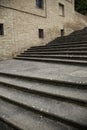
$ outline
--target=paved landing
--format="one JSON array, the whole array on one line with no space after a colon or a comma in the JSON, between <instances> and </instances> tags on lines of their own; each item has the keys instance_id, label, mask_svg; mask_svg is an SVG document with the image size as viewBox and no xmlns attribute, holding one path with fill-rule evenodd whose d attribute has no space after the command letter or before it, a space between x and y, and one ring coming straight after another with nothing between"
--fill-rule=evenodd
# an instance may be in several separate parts
<instances>
[{"instance_id":1,"label":"paved landing","mask_svg":"<svg viewBox=\"0 0 87 130\"><path fill-rule=\"evenodd\" d=\"M24 61L16 60L9 60L5 61L0 61L0 72L11 73L17 74L20 75L35 77L44 78L52 80L56 80L65 81L71 82L82 83L87 83L87 67L85 66L82 67L82 66L69 65L59 64L46 63L38 62L25 61L24 63Z\"/></svg>"}]
</instances>

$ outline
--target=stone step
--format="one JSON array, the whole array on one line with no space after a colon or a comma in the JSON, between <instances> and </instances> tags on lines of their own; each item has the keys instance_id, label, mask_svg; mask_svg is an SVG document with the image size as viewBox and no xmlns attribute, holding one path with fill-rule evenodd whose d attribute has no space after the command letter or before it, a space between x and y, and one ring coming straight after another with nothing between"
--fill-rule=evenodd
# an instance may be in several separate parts
<instances>
[{"instance_id":1,"label":"stone step","mask_svg":"<svg viewBox=\"0 0 87 130\"><path fill-rule=\"evenodd\" d=\"M40 95L41 94L42 94L47 97L57 98L61 98L63 100L67 100L72 102L72 101L78 104L78 103L86 105L84 104L87 104L87 87L80 87L75 86L75 87L67 85L67 83L65 86L60 84L58 85L54 84L56 85L53 85L49 83L45 83L44 80L41 84L40 80L38 83L38 81L34 81L34 78L33 81L30 81L26 79L27 80L23 80L18 77L15 77L15 75L13 79L10 75L9 77L6 76L2 77L4 76L0 76L0 85L5 85L16 89L29 92L36 94L36 93ZM77 85L79 86L79 84Z\"/></svg>"},{"instance_id":2,"label":"stone step","mask_svg":"<svg viewBox=\"0 0 87 130\"><path fill-rule=\"evenodd\" d=\"M63 41L65 40L61 41L63 42L55 40L51 42L46 45L49 46L56 44L55 45L57 44L62 45L67 45L71 44L71 45L75 44L76 45L83 44L87 44L87 40L83 41L85 40L81 41Z\"/></svg>"},{"instance_id":3,"label":"stone step","mask_svg":"<svg viewBox=\"0 0 87 130\"><path fill-rule=\"evenodd\" d=\"M82 47L87 46L87 42L83 43L85 42L81 43L77 42L79 43L69 42L66 44L55 42L57 43L49 44L45 45L48 47L52 46L53 48L55 46L64 47L62 46L66 47L70 47L68 46L72 47L76 46L74 47L79 47L84 46Z\"/></svg>"},{"instance_id":4,"label":"stone step","mask_svg":"<svg viewBox=\"0 0 87 130\"><path fill-rule=\"evenodd\" d=\"M70 54L75 55L87 55L87 51L82 51L84 50L79 51L73 50L75 51L71 51L67 50L68 51L56 51L52 52L54 51L50 52L25 52L20 54L32 54L30 55L34 54L37 55L35 54L46 55L59 55L57 54L61 55L65 54L63 55L67 54L66 55Z\"/></svg>"},{"instance_id":5,"label":"stone step","mask_svg":"<svg viewBox=\"0 0 87 130\"><path fill-rule=\"evenodd\" d=\"M81 33L73 35L68 35L70 36L66 37L67 39L71 38L74 39L78 39L78 40L86 38L87 34L87 32L85 33Z\"/></svg>"},{"instance_id":6,"label":"stone step","mask_svg":"<svg viewBox=\"0 0 87 130\"><path fill-rule=\"evenodd\" d=\"M0 98L0 118L7 124L12 124L10 125L17 128L14 130L55 130L53 129L58 130L66 130L70 129L71 130L79 130L75 128L60 122L59 120L59 122L48 118L43 115L42 115L36 111L30 110L32 109L27 109L23 107L22 106L15 103L11 102L8 100L4 98Z\"/></svg>"},{"instance_id":7,"label":"stone step","mask_svg":"<svg viewBox=\"0 0 87 130\"><path fill-rule=\"evenodd\" d=\"M73 51L71 50L78 50L76 51L80 50L84 50L82 51L87 50L87 46L83 47L66 47L68 48L64 47L66 48L63 47L59 48L61 47L57 48L59 47L55 48L57 47L50 48L46 47L48 48L43 48L45 47L42 48L30 49L24 52L34 52L37 51L35 52L39 51L37 52L49 51L47 52L52 51L64 51L65 49L65 51L69 50Z\"/></svg>"},{"instance_id":8,"label":"stone step","mask_svg":"<svg viewBox=\"0 0 87 130\"><path fill-rule=\"evenodd\" d=\"M42 48L47 49L47 48L50 49L61 48L65 48L68 47L66 48L73 47L71 48L80 47L87 47L87 44L82 44L74 45L76 44L70 45L72 44L66 45L64 45L60 44L62 45L58 44L54 44L49 46L48 45L44 46L39 46L33 47L27 50L41 49L44 49Z\"/></svg>"},{"instance_id":9,"label":"stone step","mask_svg":"<svg viewBox=\"0 0 87 130\"><path fill-rule=\"evenodd\" d=\"M60 59L46 58L41 58L37 57L39 58L35 57L23 57L19 56L21 57L17 57L14 59L20 60L24 60L35 61L42 62L51 63L56 64L54 63L66 64L77 65L82 66L87 65L87 61L81 60L83 61L79 60L75 60L65 59Z\"/></svg>"},{"instance_id":10,"label":"stone step","mask_svg":"<svg viewBox=\"0 0 87 130\"><path fill-rule=\"evenodd\" d=\"M72 37L74 38L70 37L66 36L68 37L57 38L53 41L48 44L59 43L64 43L64 42L66 43L69 42L67 43L72 42L80 42L87 41L87 36L83 36L78 38Z\"/></svg>"},{"instance_id":11,"label":"stone step","mask_svg":"<svg viewBox=\"0 0 87 130\"><path fill-rule=\"evenodd\" d=\"M51 116L58 121L60 119L73 125L76 125L78 128L81 127L84 129L85 128L87 128L87 106L83 107L84 106L77 105L73 103L70 103L65 101L65 102L58 99L54 99L46 97L42 95L41 96L36 94L32 94L28 92L25 92L11 88L10 88L6 86L1 86L0 84L0 97L2 98L6 98L4 99L8 100L14 104L18 104L21 105L22 108L30 109L34 111L38 111L38 112L43 114L48 115L49 119L50 117ZM83 120L84 119L86 120Z\"/></svg>"},{"instance_id":12,"label":"stone step","mask_svg":"<svg viewBox=\"0 0 87 130\"><path fill-rule=\"evenodd\" d=\"M80 42L73 42L61 43L55 42L57 43L50 44L50 43L46 45L40 46L36 46L30 48L32 49L37 48L41 48L45 47L43 48L47 47L51 47L52 45L52 47L56 46L57 47L58 46L59 47L63 46L61 47L65 46L69 46L67 45L72 46L80 46L78 47L85 45L83 46L87 46L87 41L84 41Z\"/></svg>"},{"instance_id":13,"label":"stone step","mask_svg":"<svg viewBox=\"0 0 87 130\"><path fill-rule=\"evenodd\" d=\"M86 60L87 62L87 56L82 55L84 56L80 55L44 55L46 54L42 55L34 54L29 54L25 53L18 56L19 57L32 57L43 58L47 58L60 59L69 59L74 60L72 59L77 60Z\"/></svg>"},{"instance_id":14,"label":"stone step","mask_svg":"<svg viewBox=\"0 0 87 130\"><path fill-rule=\"evenodd\" d=\"M53 83L56 84L58 83L59 86L59 83L64 84L76 86L79 84L80 87L80 84L82 88L82 86L86 87L87 83L87 69L85 65L85 67L81 66L65 64L59 64L47 63L32 61L33 62L29 61L25 61L24 63L24 60L9 60L11 61L7 60L9 61L4 61L0 63L0 75L5 75L9 76L9 73L13 78L13 75L18 76L19 76L19 77L24 79L24 77L29 79L30 80L34 79L40 81L40 82L42 81L53 84Z\"/></svg>"},{"instance_id":15,"label":"stone step","mask_svg":"<svg viewBox=\"0 0 87 130\"><path fill-rule=\"evenodd\" d=\"M26 81L29 80L29 81L42 83L54 85L63 86L65 87L66 86L73 88L72 87L80 89L86 89L87 88L87 84L86 80L81 80L81 77L79 82L79 80L71 80L73 79L69 80L68 79L69 79L70 75L67 79L68 80L63 80L65 79L63 78L64 79L57 78L55 77L55 73L53 73L55 78L49 77L49 73L45 74L48 76L45 76L45 79L43 74L42 76L40 75L41 76L36 75L36 77L31 75L32 74L25 75L24 73L20 74L21 73L7 72L0 72L0 77L4 78L7 77L15 78L16 80L16 78L21 79ZM70 67L68 64L68 69ZM65 65L64 66L61 65L63 68ZM82 68L81 66L80 70ZM71 66L74 67L76 66ZM33 63L35 64L35 62ZM38 65L37 63L39 62L36 63Z\"/></svg>"}]
</instances>

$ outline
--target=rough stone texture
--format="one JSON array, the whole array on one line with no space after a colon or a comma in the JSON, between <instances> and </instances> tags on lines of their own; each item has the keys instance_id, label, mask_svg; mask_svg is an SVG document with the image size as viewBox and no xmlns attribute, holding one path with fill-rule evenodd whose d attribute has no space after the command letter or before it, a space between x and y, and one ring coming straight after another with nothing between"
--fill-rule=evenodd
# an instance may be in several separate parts
<instances>
[{"instance_id":1,"label":"rough stone texture","mask_svg":"<svg viewBox=\"0 0 87 130\"><path fill-rule=\"evenodd\" d=\"M0 99L1 108L0 109L0 116L5 117L7 121L13 123L22 130L78 130L80 129L76 129L72 127L70 127L59 122L56 122L52 120L42 116L41 115L25 109L15 105L7 102L3 100ZM7 129L5 130L9 130L11 129Z\"/></svg>"},{"instance_id":2,"label":"rough stone texture","mask_svg":"<svg viewBox=\"0 0 87 130\"><path fill-rule=\"evenodd\" d=\"M44 78L52 80L56 80L65 81L71 82L82 83L87 83L87 67L83 67L70 65L57 64L36 62L27 61L23 62L25 61L13 60L6 60L8 61L4 61L0 62L0 72L2 72L16 74L27 76L34 77Z\"/></svg>"},{"instance_id":3,"label":"rough stone texture","mask_svg":"<svg viewBox=\"0 0 87 130\"><path fill-rule=\"evenodd\" d=\"M2 88L0 85L0 95L8 99L10 99L15 102L17 102L24 105L29 107L29 106L38 110L41 112L44 112L52 114L52 115L60 117L66 120L71 120L69 121L75 122L79 124L84 125L86 126L87 124L87 107L80 106L76 104L65 102L58 99L51 99L48 97L46 97L41 95L33 94L14 89L13 89L9 87L5 88L7 87L2 86ZM44 124L43 125L44 127Z\"/></svg>"},{"instance_id":4,"label":"rough stone texture","mask_svg":"<svg viewBox=\"0 0 87 130\"><path fill-rule=\"evenodd\" d=\"M72 65L55 64L49 63L34 62L26 61L12 60L8 60L6 61L1 61L0 64L0 105L1 103L0 112L0 117L7 120L8 122L12 123L18 127L23 129L26 130L30 129L35 130L43 129L48 130L62 130L62 129L66 130L70 129L71 130L75 130L73 123L71 128L69 123L67 127L67 123L63 123L63 119L65 121L78 124L76 128L80 128L81 125L81 130L87 128L87 90L86 86L87 82L87 67L83 67ZM65 84L63 85L51 84L44 82L49 79L49 82L58 81L70 83L74 84L72 87L68 86ZM31 111L29 108L39 111L39 113L45 113L54 117L51 121L48 116L48 118L46 118L46 117ZM38 81L33 78L43 79L43 82ZM55 116L60 117L56 120L58 121L52 120L56 117ZM79 88L74 85L77 84L81 87ZM25 77L30 77L34 79L32 80L31 79ZM5 74L13 74L9 76ZM62 119L61 124L59 119ZM83 85L85 85L84 89L83 90ZM26 110L27 107L29 110ZM18 106L21 105L21 107ZM22 78L20 77L23 76Z\"/></svg>"},{"instance_id":5,"label":"rough stone texture","mask_svg":"<svg viewBox=\"0 0 87 130\"><path fill-rule=\"evenodd\" d=\"M2 76L0 72L0 82L7 83L9 87L9 85L14 85L15 87L14 86L15 90L17 88L25 88L28 92L28 90L41 92L43 93L52 95L57 97L60 96L58 95L63 96L67 98L72 98L74 100L78 100L82 102L85 102L86 104L87 100L87 89L85 90L84 91L83 86L81 87L82 89L76 89L79 87L74 88L76 87L70 87L70 89L67 85L66 87L61 85L54 85L50 84L50 85L46 83L45 84L43 83L35 82L27 80L23 80L18 77L16 78L14 77L13 79L12 76L6 77L8 76ZM0 85L1 89L3 86L4 85Z\"/></svg>"},{"instance_id":6,"label":"rough stone texture","mask_svg":"<svg viewBox=\"0 0 87 130\"><path fill-rule=\"evenodd\" d=\"M0 59L14 57L15 54L19 53L32 46L42 44L42 45L47 43L57 37L60 36L60 30L64 28L65 30L65 34L68 34L74 30L79 29L85 26L87 26L87 19L82 17L82 15L76 14L74 10L74 1L71 2L67 0L46 0L44 3L44 9L40 9L36 8L35 1L33 0L24 0L20 1L16 0L1 0L0 3L0 23L4 23L4 36L0 36ZM59 16L59 9L58 4L61 3L65 5L65 17ZM43 28L44 30L44 39L39 39L38 36L38 28ZM80 22L77 26L78 21L80 21Z\"/></svg>"},{"instance_id":7,"label":"rough stone texture","mask_svg":"<svg viewBox=\"0 0 87 130\"><path fill-rule=\"evenodd\" d=\"M73 130L77 129L81 130L87 128L87 88L85 88L87 83L87 67L82 67L70 65L56 64L48 63L34 62L26 61L12 60L8 60L6 61L1 61L0 64L0 117L11 123L21 129L26 130L32 129L33 130L64 130ZM45 82L47 79L52 82L55 80L56 81L60 81L64 82L64 81L68 83L70 82L75 85L71 87L66 84L62 85L47 83ZM44 80L42 82L34 79L34 77ZM80 87L80 83L82 85L80 88L76 87L75 84L76 82ZM28 78L23 78L25 77L33 77L33 81ZM54 118L51 119L50 117L49 117L51 114ZM46 117L43 113L50 115ZM67 122L68 120L68 125L66 122L62 122L66 120ZM83 87L84 83L85 85L84 90ZM35 112L36 109L39 113ZM55 121L55 117L58 117ZM72 125L70 127L70 121ZM5 75L8 74L9 76ZM23 76L22 78L20 77ZM81 129L80 128L81 125Z\"/></svg>"}]
</instances>

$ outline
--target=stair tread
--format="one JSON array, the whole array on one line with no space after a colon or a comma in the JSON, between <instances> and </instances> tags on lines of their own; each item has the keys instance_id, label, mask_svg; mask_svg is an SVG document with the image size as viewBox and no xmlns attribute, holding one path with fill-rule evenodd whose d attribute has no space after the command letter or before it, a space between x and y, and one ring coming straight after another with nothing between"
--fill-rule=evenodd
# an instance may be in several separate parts
<instances>
[{"instance_id":1,"label":"stair tread","mask_svg":"<svg viewBox=\"0 0 87 130\"><path fill-rule=\"evenodd\" d=\"M42 79L44 79L52 81L56 81L69 82L81 84L84 85L82 84L87 84L87 68L82 66L62 64L57 64L47 63L32 61L33 62L29 61L25 61L25 62L22 60L12 60L8 61L5 61L0 63L0 73L10 74L15 75L31 77L36 77Z\"/></svg>"},{"instance_id":2,"label":"stair tread","mask_svg":"<svg viewBox=\"0 0 87 130\"><path fill-rule=\"evenodd\" d=\"M87 43L87 40L77 41L63 41L62 43L56 39L50 43L46 44L49 45L53 45L54 43L57 44L58 43L63 45L72 44L83 44Z\"/></svg>"},{"instance_id":3,"label":"stair tread","mask_svg":"<svg viewBox=\"0 0 87 130\"><path fill-rule=\"evenodd\" d=\"M34 54L29 54L25 53L19 56L36 56L34 57L38 56L36 57L42 56L43 58L43 56L47 57L51 57L51 56L55 58L58 57L72 57L70 58L75 57L81 58L79 57L86 58L87 58L87 55L72 55L74 54L70 55L69 54L63 55L64 54L60 55L56 55L58 54L52 55L46 55L42 54L44 55Z\"/></svg>"},{"instance_id":4,"label":"stair tread","mask_svg":"<svg viewBox=\"0 0 87 130\"><path fill-rule=\"evenodd\" d=\"M87 47L87 44L83 44L79 45L81 44L75 45L69 45L71 44L67 45L59 45L55 44L53 45L48 46L44 46L38 47L40 46L33 48L26 49L28 50L26 51L33 50L46 49L61 49L64 48L62 49L68 48L66 49L71 48L79 48L84 47L82 48Z\"/></svg>"},{"instance_id":5,"label":"stair tread","mask_svg":"<svg viewBox=\"0 0 87 130\"><path fill-rule=\"evenodd\" d=\"M87 61L85 60L80 60L66 59L60 59L48 58L44 57L46 58L40 57L42 58L38 57L27 57L19 56L21 57L16 57L16 59L29 60L33 60L42 61L46 61L54 63L57 62L55 63L59 62L63 62L62 63L66 62L67 63L79 63L80 66L80 63L85 64L87 64Z\"/></svg>"},{"instance_id":6,"label":"stair tread","mask_svg":"<svg viewBox=\"0 0 87 130\"><path fill-rule=\"evenodd\" d=\"M13 89L8 88L0 85L0 97L5 97L7 99L12 100L10 101L16 102L22 105L22 104L26 106L31 107L34 109L39 111L43 113L44 112L45 112L50 115L50 114L55 117L55 116L59 118L59 117L64 119L65 120L69 120L67 121L73 122L77 124L79 124L83 126L86 126L87 128L87 107L85 107L74 104L62 101L56 99L52 99L42 96L41 96L34 94L23 92L19 90Z\"/></svg>"},{"instance_id":7,"label":"stair tread","mask_svg":"<svg viewBox=\"0 0 87 130\"><path fill-rule=\"evenodd\" d=\"M82 47L87 46L87 41L85 42L78 43L80 42L77 43L77 44L73 42L65 43L59 43L59 42L51 44L44 45L38 46L34 46L30 48L32 49L45 48L49 47L47 48L54 47L60 47L58 48L62 47L66 47L71 46L69 47L74 46L84 46Z\"/></svg>"},{"instance_id":8,"label":"stair tread","mask_svg":"<svg viewBox=\"0 0 87 130\"><path fill-rule=\"evenodd\" d=\"M83 86L82 89L78 89L74 87L71 88L71 87L55 85L52 85L44 83L29 81L29 82L27 81L22 80L24 81L20 80L22 79L13 78L15 79L11 78L13 79L6 77L1 77L0 75L0 83L4 83L8 85L14 85L16 90L17 88L21 89L22 87L25 91L25 89L41 93L45 93L45 94L54 96L55 97L59 97L66 98L79 101L87 103L87 89L86 87L83 91Z\"/></svg>"},{"instance_id":9,"label":"stair tread","mask_svg":"<svg viewBox=\"0 0 87 130\"><path fill-rule=\"evenodd\" d=\"M58 45L58 46L63 45L70 45L70 44L74 45L78 44L77 45L81 44L82 46L83 44L87 45L87 41L81 41L77 42L67 42L61 43L57 42L56 44L54 43L52 44L48 43L47 45L43 45L31 47L32 48L43 47L47 47L51 45L55 45L53 46Z\"/></svg>"},{"instance_id":10,"label":"stair tread","mask_svg":"<svg viewBox=\"0 0 87 130\"><path fill-rule=\"evenodd\" d=\"M79 51L75 50L73 51L68 50L64 51L60 51L50 52L38 52L40 51L34 52L27 52L27 54L50 54L63 53L80 53L81 54L82 53L87 54L87 51L82 51L84 50Z\"/></svg>"},{"instance_id":11,"label":"stair tread","mask_svg":"<svg viewBox=\"0 0 87 130\"><path fill-rule=\"evenodd\" d=\"M22 130L55 130L53 129L58 130L58 129L60 130L65 129L63 130L68 130L70 127L71 129L69 130L74 130L75 129L71 127L66 125L59 122L56 122L50 119L46 118L39 114L36 114L36 113L25 109L16 105L10 103L1 99L0 100L0 117L4 120L14 125Z\"/></svg>"},{"instance_id":12,"label":"stair tread","mask_svg":"<svg viewBox=\"0 0 87 130\"><path fill-rule=\"evenodd\" d=\"M66 48L63 47L59 48L61 47L53 48L47 48L49 47L45 48L40 48L34 49L30 49L24 52L26 52L39 51L54 51L59 50L57 51L61 50L59 51L64 50L80 50L85 49L86 51L87 47L85 46L83 47L67 47L69 48L65 47Z\"/></svg>"}]
</instances>

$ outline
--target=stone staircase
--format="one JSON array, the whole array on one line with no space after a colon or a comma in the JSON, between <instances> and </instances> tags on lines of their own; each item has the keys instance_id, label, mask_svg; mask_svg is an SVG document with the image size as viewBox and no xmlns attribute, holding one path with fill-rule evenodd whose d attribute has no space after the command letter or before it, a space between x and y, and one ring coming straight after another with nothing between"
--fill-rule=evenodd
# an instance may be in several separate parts
<instances>
[{"instance_id":1,"label":"stone staircase","mask_svg":"<svg viewBox=\"0 0 87 130\"><path fill-rule=\"evenodd\" d=\"M57 39L50 43L44 46L33 47L27 50L23 53L16 57L14 60L4 61L0 63L0 130L87 130L87 66L86 68L87 62L87 41L86 28L81 31L82 32L78 31L73 33L67 37L67 42L60 40L61 38ZM82 38L84 40L76 40L80 38L79 34L83 37L83 33L86 38ZM75 41L73 43L73 37L77 37Z\"/></svg>"},{"instance_id":2,"label":"stone staircase","mask_svg":"<svg viewBox=\"0 0 87 130\"><path fill-rule=\"evenodd\" d=\"M81 65L87 65L87 28L82 29L84 30L78 31L77 31L73 33L68 36L66 36L62 38L58 38L56 39L52 42L44 46L42 46L32 47L20 55L17 56L16 59L28 60L37 61L45 62L60 63L76 64Z\"/></svg>"}]
</instances>

